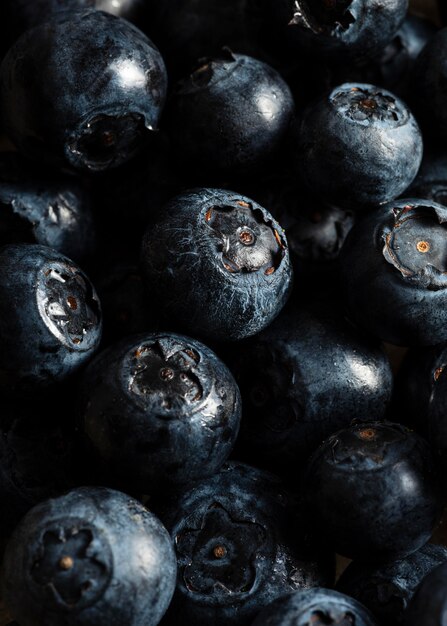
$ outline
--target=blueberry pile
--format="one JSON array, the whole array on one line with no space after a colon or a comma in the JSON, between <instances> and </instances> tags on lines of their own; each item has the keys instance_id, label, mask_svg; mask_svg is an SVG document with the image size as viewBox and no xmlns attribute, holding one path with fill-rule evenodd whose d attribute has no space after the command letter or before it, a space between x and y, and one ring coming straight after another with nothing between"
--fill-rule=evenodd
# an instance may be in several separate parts
<instances>
[{"instance_id":1,"label":"blueberry pile","mask_svg":"<svg viewBox=\"0 0 447 626\"><path fill-rule=\"evenodd\" d=\"M447 489L447 2L420 14L421 2L405 0L0 0L0 626L443 626L447 615L447 540L440 531Z\"/></svg>"}]
</instances>

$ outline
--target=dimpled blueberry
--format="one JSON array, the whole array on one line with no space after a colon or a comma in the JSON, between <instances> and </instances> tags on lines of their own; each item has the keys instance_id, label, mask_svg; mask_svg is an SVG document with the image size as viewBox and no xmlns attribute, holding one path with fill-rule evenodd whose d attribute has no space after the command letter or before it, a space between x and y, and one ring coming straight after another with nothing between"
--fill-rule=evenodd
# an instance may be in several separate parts
<instances>
[{"instance_id":1,"label":"dimpled blueberry","mask_svg":"<svg viewBox=\"0 0 447 626\"><path fill-rule=\"evenodd\" d=\"M371 56L381 51L392 39L405 17L408 6L408 0L268 0L269 10L278 30L292 47L307 48L318 54L356 57Z\"/></svg>"},{"instance_id":2,"label":"dimpled blueberry","mask_svg":"<svg viewBox=\"0 0 447 626\"><path fill-rule=\"evenodd\" d=\"M214 173L220 171L238 171L259 165L279 147L294 116L294 102L289 88L276 70L254 58L225 51L221 57L206 61L186 79L178 83L170 102L166 125L173 144L173 149L181 162L187 167L205 169Z\"/></svg>"},{"instance_id":3,"label":"dimpled blueberry","mask_svg":"<svg viewBox=\"0 0 447 626\"><path fill-rule=\"evenodd\" d=\"M447 563L444 563L429 573L425 578L413 597L411 602L404 616L404 626L444 626L447 609L447 597L445 592L447 584Z\"/></svg>"},{"instance_id":4,"label":"dimpled blueberry","mask_svg":"<svg viewBox=\"0 0 447 626\"><path fill-rule=\"evenodd\" d=\"M5 130L22 153L37 159L44 159L61 166L90 171L100 171L119 165L134 156L142 146L151 130L157 126L166 95L166 71L159 52L147 37L131 24L121 18L96 10L63 11L54 15L51 20L28 31L13 45L3 62L0 71L1 103Z\"/></svg>"},{"instance_id":5,"label":"dimpled blueberry","mask_svg":"<svg viewBox=\"0 0 447 626\"><path fill-rule=\"evenodd\" d=\"M277 600L259 614L252 626L378 626L373 616L365 607L355 600L338 592L322 588L318 588L293 593Z\"/></svg>"},{"instance_id":6,"label":"dimpled blueberry","mask_svg":"<svg viewBox=\"0 0 447 626\"><path fill-rule=\"evenodd\" d=\"M291 288L292 272L286 238L283 230L267 211L249 198L230 191L211 189L197 189L176 197L166 206L157 223L147 230L142 245L142 267L150 292L157 300L168 318L194 335L225 340L237 340L257 333L273 320L286 302Z\"/></svg>"},{"instance_id":7,"label":"dimpled blueberry","mask_svg":"<svg viewBox=\"0 0 447 626\"><path fill-rule=\"evenodd\" d=\"M101 336L102 322L100 305L93 286L83 272L68 258L47 247L31 244L7 245L0 249L0 384L4 391L15 392L29 388L43 387L62 380L75 371L91 357L99 346Z\"/></svg>"},{"instance_id":8,"label":"dimpled blueberry","mask_svg":"<svg viewBox=\"0 0 447 626\"><path fill-rule=\"evenodd\" d=\"M429 447L426 441L399 424L371 422L352 426L333 435L323 443L310 460L305 477L308 510L315 525L321 531L337 553L352 558L370 562L384 562L406 557L420 548L428 541L438 521L442 507L437 478Z\"/></svg>"},{"instance_id":9,"label":"dimpled blueberry","mask_svg":"<svg viewBox=\"0 0 447 626\"><path fill-rule=\"evenodd\" d=\"M225 626L248 625L258 611L278 597L294 590L333 583L333 559L327 552L322 559L312 551L300 520L300 510L295 499L285 489L284 485L273 475L242 464L231 463L223 466L218 474L165 503L165 509L162 517L174 541L178 561L179 573L173 601L165 619L167 625L185 624Z\"/></svg>"},{"instance_id":10,"label":"dimpled blueberry","mask_svg":"<svg viewBox=\"0 0 447 626\"><path fill-rule=\"evenodd\" d=\"M346 302L350 316L355 322L383 340L393 344L410 346L433 345L447 340L447 208L434 202L414 198L392 202L373 212L351 230L341 253L341 271Z\"/></svg>"},{"instance_id":11,"label":"dimpled blueberry","mask_svg":"<svg viewBox=\"0 0 447 626\"><path fill-rule=\"evenodd\" d=\"M82 427L89 442L111 471L122 480L127 480L131 488L140 488L145 493L153 493L167 484L171 486L191 482L217 472L230 453L238 432L241 408L239 390L229 371L210 349L193 339L175 334L159 333L143 335L127 339L100 354L88 367L83 377L83 396L81 412Z\"/></svg>"},{"instance_id":12,"label":"dimpled blueberry","mask_svg":"<svg viewBox=\"0 0 447 626\"><path fill-rule=\"evenodd\" d=\"M156 626L169 605L175 585L176 571L175 555L167 532L158 519L137 501L122 493L107 488L78 488L59 498L46 501L36 506L24 517L15 531L8 545L3 565L3 596L12 615L23 626L61 626L139 626Z\"/></svg>"},{"instance_id":13,"label":"dimpled blueberry","mask_svg":"<svg viewBox=\"0 0 447 626\"><path fill-rule=\"evenodd\" d=\"M379 566L354 562L347 567L337 584L338 590L356 599L367 607L380 622L381 626L395 626L402 623L405 610L419 585L425 577L434 569L447 560L447 548L439 545L428 544L416 552L402 560Z\"/></svg>"},{"instance_id":14,"label":"dimpled blueberry","mask_svg":"<svg viewBox=\"0 0 447 626\"><path fill-rule=\"evenodd\" d=\"M372 85L352 83L347 83L337 87L306 110L297 129L297 164L301 178L312 191L316 192L329 202L358 209L390 201L402 194L416 177L422 158L423 146L421 133L415 119L406 105L390 92Z\"/></svg>"}]
</instances>

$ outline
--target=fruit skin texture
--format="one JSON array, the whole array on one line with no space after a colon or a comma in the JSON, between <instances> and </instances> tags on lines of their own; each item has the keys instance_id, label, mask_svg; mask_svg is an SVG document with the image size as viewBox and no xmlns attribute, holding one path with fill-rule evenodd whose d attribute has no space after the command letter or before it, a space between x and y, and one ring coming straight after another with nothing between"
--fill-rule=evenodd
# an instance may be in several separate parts
<instances>
[{"instance_id":1,"label":"fruit skin texture","mask_svg":"<svg viewBox=\"0 0 447 626\"><path fill-rule=\"evenodd\" d=\"M48 500L36 506L23 518L9 542L5 556L2 585L5 601L13 616L23 626L40 626L43 622L48 626L100 626L109 624L115 626L156 626L169 605L175 585L176 563L173 548L168 534L158 519L137 501L120 492L98 487L75 489L60 498Z\"/></svg>"},{"instance_id":2,"label":"fruit skin texture","mask_svg":"<svg viewBox=\"0 0 447 626\"><path fill-rule=\"evenodd\" d=\"M348 566L337 583L337 589L341 592L356 599L367 607L380 622L381 626L395 626L402 623L405 610L419 585L426 576L434 569L447 560L447 548L440 545L427 544L417 551L404 559L380 566L365 564L354 562Z\"/></svg>"},{"instance_id":3,"label":"fruit skin texture","mask_svg":"<svg viewBox=\"0 0 447 626\"><path fill-rule=\"evenodd\" d=\"M148 289L176 330L181 325L184 330L194 335L227 341L241 339L259 332L273 320L287 301L292 283L292 271L286 237L281 227L264 208L248 198L231 191L205 188L193 190L176 197L166 205L156 224L149 227L143 239L141 261Z\"/></svg>"},{"instance_id":4,"label":"fruit skin texture","mask_svg":"<svg viewBox=\"0 0 447 626\"><path fill-rule=\"evenodd\" d=\"M166 625L186 624L228 626L249 624L258 611L278 597L293 590L333 583L333 560L327 551L321 558L312 547L303 530L300 510L295 497L288 493L279 479L269 473L238 463L230 463L224 465L218 474L165 503L161 517L171 534L177 552L179 571L174 599L165 618Z\"/></svg>"},{"instance_id":5,"label":"fruit skin texture","mask_svg":"<svg viewBox=\"0 0 447 626\"><path fill-rule=\"evenodd\" d=\"M221 58L205 60L199 68L175 87L167 109L165 124L173 145L173 151L183 166L213 172L237 172L259 166L278 149L294 116L294 101L289 88L278 72L266 64L251 57L224 51Z\"/></svg>"},{"instance_id":6,"label":"fruit skin texture","mask_svg":"<svg viewBox=\"0 0 447 626\"><path fill-rule=\"evenodd\" d=\"M440 204L447 206L447 157L443 151L434 151L425 154L420 169L416 178L406 194L409 197L414 197L423 198L426 200L431 200Z\"/></svg>"},{"instance_id":7,"label":"fruit skin texture","mask_svg":"<svg viewBox=\"0 0 447 626\"><path fill-rule=\"evenodd\" d=\"M341 311L331 299L315 300L300 306L289 305L268 328L254 338L245 342L235 354L229 355L228 361L241 389L243 401L243 416L238 453L255 465L261 465L288 478L304 467L309 457L322 442L334 432L350 425L353 420L366 421L383 419L391 398L393 378L388 358L375 339L359 331L346 321Z\"/></svg>"},{"instance_id":8,"label":"fruit skin texture","mask_svg":"<svg viewBox=\"0 0 447 626\"><path fill-rule=\"evenodd\" d=\"M434 202L415 198L392 202L368 215L350 231L340 256L341 278L348 312L353 321L384 341L397 345L410 346L433 345L447 340L447 283L444 262L447 239L447 208Z\"/></svg>"},{"instance_id":9,"label":"fruit skin texture","mask_svg":"<svg viewBox=\"0 0 447 626\"><path fill-rule=\"evenodd\" d=\"M1 104L5 131L21 152L32 158L49 161L55 165L89 171L99 171L119 165L133 156L142 146L150 130L157 126L166 95L167 78L163 61L158 51L146 36L126 20L95 10L63 11L54 15L51 20L28 31L13 45L3 61L0 71Z\"/></svg>"},{"instance_id":10,"label":"fruit skin texture","mask_svg":"<svg viewBox=\"0 0 447 626\"><path fill-rule=\"evenodd\" d=\"M3 391L15 393L29 389L42 388L62 380L73 373L91 357L97 349L101 340L102 320L100 304L93 286L85 275L70 259L47 247L31 244L17 244L0 247L0 385Z\"/></svg>"},{"instance_id":11,"label":"fruit skin texture","mask_svg":"<svg viewBox=\"0 0 447 626\"><path fill-rule=\"evenodd\" d=\"M310 626L308 625L323 626L327 624L338 624L342 626L352 624L356 626L378 626L374 618L366 608L354 599L335 591L322 588L316 588L293 593L278 599L260 613L251 626Z\"/></svg>"},{"instance_id":12,"label":"fruit skin texture","mask_svg":"<svg viewBox=\"0 0 447 626\"><path fill-rule=\"evenodd\" d=\"M404 619L404 626L419 626L422 624L425 626L443 626L445 622L446 606L446 596L445 592L447 581L447 563L444 563L431 572L424 580L416 592L409 606Z\"/></svg>"},{"instance_id":13,"label":"fruit skin texture","mask_svg":"<svg viewBox=\"0 0 447 626\"><path fill-rule=\"evenodd\" d=\"M399 424L371 422L352 426L329 437L312 456L304 478L304 483L307 494L307 505L313 522L336 552L350 558L370 562L384 562L404 558L424 545L429 539L442 510L440 493L434 466L429 447L426 441Z\"/></svg>"},{"instance_id":14,"label":"fruit skin texture","mask_svg":"<svg viewBox=\"0 0 447 626\"><path fill-rule=\"evenodd\" d=\"M184 485L217 472L229 455L238 433L241 410L239 390L230 372L211 350L196 340L171 333L152 333L126 339L103 352L89 365L83 376L80 413L81 427L90 445L106 465L108 472L128 482L129 489L139 489L147 495L168 487Z\"/></svg>"},{"instance_id":15,"label":"fruit skin texture","mask_svg":"<svg viewBox=\"0 0 447 626\"><path fill-rule=\"evenodd\" d=\"M337 87L306 109L295 129L297 146L297 167L299 175L312 192L316 192L325 200L340 206L360 210L390 201L404 193L417 174L422 159L423 147L422 136L416 121L408 107L391 92L376 86L360 83L346 83Z\"/></svg>"}]
</instances>

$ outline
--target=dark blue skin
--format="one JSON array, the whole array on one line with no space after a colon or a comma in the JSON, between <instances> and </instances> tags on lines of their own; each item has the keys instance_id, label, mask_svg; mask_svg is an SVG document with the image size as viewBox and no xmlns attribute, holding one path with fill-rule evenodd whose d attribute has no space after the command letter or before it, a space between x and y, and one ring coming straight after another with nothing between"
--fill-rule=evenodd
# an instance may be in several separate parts
<instances>
[{"instance_id":1,"label":"dark blue skin","mask_svg":"<svg viewBox=\"0 0 447 626\"><path fill-rule=\"evenodd\" d=\"M436 202L447 207L447 157L442 149L441 151L430 152L425 154L420 169L416 178L408 191L408 196L422 198Z\"/></svg>"},{"instance_id":2,"label":"dark blue skin","mask_svg":"<svg viewBox=\"0 0 447 626\"><path fill-rule=\"evenodd\" d=\"M290 479L305 465L309 457L322 442L334 432L350 425L353 420L369 421L383 419L391 398L393 379L388 359L376 340L358 331L347 322L332 300L324 300L290 308L279 315L272 325L227 357L240 387L244 406L238 453L254 464L264 466Z\"/></svg>"},{"instance_id":3,"label":"dark blue skin","mask_svg":"<svg viewBox=\"0 0 447 626\"><path fill-rule=\"evenodd\" d=\"M348 312L352 320L384 341L397 345L408 346L434 345L447 340L447 281L445 259L447 244L447 208L428 200L411 198L392 202L372 212L351 230L340 256L341 275Z\"/></svg>"},{"instance_id":4,"label":"dark blue skin","mask_svg":"<svg viewBox=\"0 0 447 626\"><path fill-rule=\"evenodd\" d=\"M312 456L303 483L307 493L307 508L313 524L312 528L319 529L329 544L338 554L367 562L385 562L404 558L422 547L429 539L439 519L442 507L435 469L428 443L423 439L400 424L372 422L354 425L329 437Z\"/></svg>"},{"instance_id":5,"label":"dark blue skin","mask_svg":"<svg viewBox=\"0 0 447 626\"><path fill-rule=\"evenodd\" d=\"M0 153L0 244L17 243L35 243L51 247L78 262L92 255L95 243L95 236L89 196L80 184L72 178L56 176L38 171L16 153Z\"/></svg>"},{"instance_id":6,"label":"dark blue skin","mask_svg":"<svg viewBox=\"0 0 447 626\"><path fill-rule=\"evenodd\" d=\"M291 288L292 271L286 238L281 227L264 208L248 198L231 191L205 188L184 193L167 204L155 225L150 225L143 239L141 260L149 291L175 329L181 327L195 336L227 341L245 338L262 330L274 319L286 302Z\"/></svg>"},{"instance_id":7,"label":"dark blue skin","mask_svg":"<svg viewBox=\"0 0 447 626\"><path fill-rule=\"evenodd\" d=\"M358 210L388 202L403 194L416 176L422 159L423 146L421 133L415 119L406 105L390 92L375 86L361 83L345 83L324 96L305 111L296 129L297 155L297 169L303 181L313 193L317 193L328 202Z\"/></svg>"},{"instance_id":8,"label":"dark blue skin","mask_svg":"<svg viewBox=\"0 0 447 626\"><path fill-rule=\"evenodd\" d=\"M158 519L137 501L122 493L99 487L76 489L59 498L48 500L34 507L21 521L8 544L3 564L2 596L12 616L23 626L98 626L156 626L169 605L175 587L176 571L175 554L168 534Z\"/></svg>"},{"instance_id":9,"label":"dark blue skin","mask_svg":"<svg viewBox=\"0 0 447 626\"><path fill-rule=\"evenodd\" d=\"M21 152L35 159L44 160L61 167L68 167L90 172L100 171L122 164L138 152L157 125L165 99L167 78L163 61L158 51L148 38L129 22L101 11L81 10L62 12L54 15L51 20L30 30L20 37L5 57L0 70L0 91L5 131Z\"/></svg>"},{"instance_id":10,"label":"dark blue skin","mask_svg":"<svg viewBox=\"0 0 447 626\"><path fill-rule=\"evenodd\" d=\"M447 402L447 368L442 368L433 386L427 413L429 422L429 438L440 472L440 480L443 491L447 494L447 414L446 410Z\"/></svg>"},{"instance_id":11,"label":"dark blue skin","mask_svg":"<svg viewBox=\"0 0 447 626\"><path fill-rule=\"evenodd\" d=\"M447 561L447 548L439 545L428 544L406 558L386 565L378 566L353 562L344 572L337 584L337 589L341 592L356 599L369 609L382 626L396 626L402 623L405 610L419 585L430 572L441 564Z\"/></svg>"},{"instance_id":12,"label":"dark blue skin","mask_svg":"<svg viewBox=\"0 0 447 626\"><path fill-rule=\"evenodd\" d=\"M422 624L425 626L444 626L447 607L447 600L445 591L447 583L447 563L444 563L428 574L416 592L404 616L404 626L419 626Z\"/></svg>"},{"instance_id":13,"label":"dark blue skin","mask_svg":"<svg viewBox=\"0 0 447 626\"><path fill-rule=\"evenodd\" d=\"M229 456L238 433L241 410L240 393L231 373L212 351L194 339L170 333L153 333L126 339L98 355L84 372L81 386L80 423L88 444L107 469L107 476L114 475L129 489L137 489L146 494L190 483L216 473Z\"/></svg>"},{"instance_id":14,"label":"dark blue skin","mask_svg":"<svg viewBox=\"0 0 447 626\"><path fill-rule=\"evenodd\" d=\"M162 518L173 539L177 554L179 573L173 601L163 623L170 626L184 624L226 626L247 625L261 609L277 598L291 591L321 585L331 585L333 581L333 560L328 552L322 558L309 544L300 519L302 513L294 499L275 476L245 465L231 463L224 466L218 474L176 497L166 504Z\"/></svg>"},{"instance_id":15,"label":"dark blue skin","mask_svg":"<svg viewBox=\"0 0 447 626\"><path fill-rule=\"evenodd\" d=\"M167 111L165 126L172 142L172 150L182 167L204 170L213 174L246 171L260 166L279 149L294 116L294 101L289 88L276 70L262 62L251 57L224 50L220 57L205 61L188 77L178 83L174 89Z\"/></svg>"},{"instance_id":16,"label":"dark blue skin","mask_svg":"<svg viewBox=\"0 0 447 626\"><path fill-rule=\"evenodd\" d=\"M329 2L325 0L266 0L267 6L266 20L272 19L276 33L278 37L285 37L288 44L292 49L305 50L313 54L326 56L331 59L351 57L357 60L377 54L392 40L404 19L408 8L408 0L337 0Z\"/></svg>"},{"instance_id":17,"label":"dark blue skin","mask_svg":"<svg viewBox=\"0 0 447 626\"><path fill-rule=\"evenodd\" d=\"M338 626L378 626L373 616L365 607L355 600L347 596L332 590L320 588L292 593L277 600L259 614L251 626L325 626L329 625Z\"/></svg>"},{"instance_id":18,"label":"dark blue skin","mask_svg":"<svg viewBox=\"0 0 447 626\"><path fill-rule=\"evenodd\" d=\"M0 249L0 387L8 393L20 393L28 389L44 388L66 378L89 360L98 348L101 339L102 321L100 304L93 286L83 272L68 258L47 247L31 244L6 245Z\"/></svg>"}]
</instances>

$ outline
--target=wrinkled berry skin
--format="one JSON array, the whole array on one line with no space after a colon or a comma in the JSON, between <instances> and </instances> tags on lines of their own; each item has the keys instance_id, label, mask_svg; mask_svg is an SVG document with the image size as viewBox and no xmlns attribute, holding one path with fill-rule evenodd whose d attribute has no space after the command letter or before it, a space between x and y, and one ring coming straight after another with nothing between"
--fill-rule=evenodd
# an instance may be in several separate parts
<instances>
[{"instance_id":1,"label":"wrinkled berry skin","mask_svg":"<svg viewBox=\"0 0 447 626\"><path fill-rule=\"evenodd\" d=\"M91 172L100 171L119 165L134 156L143 145L150 130L157 126L165 98L167 79L163 61L158 51L148 38L127 21L104 12L92 10L62 12L54 15L51 20L28 31L14 44L3 61L0 71L1 102L5 131L21 152L29 157L50 162L61 167L68 167Z\"/></svg>"},{"instance_id":2,"label":"wrinkled berry skin","mask_svg":"<svg viewBox=\"0 0 447 626\"><path fill-rule=\"evenodd\" d=\"M18 154L13 152L0 154L0 244L17 243L35 243L51 247L78 262L92 254L95 242L94 228L88 195L78 182L68 177L56 177L33 170Z\"/></svg>"},{"instance_id":3,"label":"wrinkled berry skin","mask_svg":"<svg viewBox=\"0 0 447 626\"><path fill-rule=\"evenodd\" d=\"M395 626L403 622L404 613L414 593L424 578L435 568L447 561L447 548L439 545L428 544L404 559L380 566L359 563L355 562L349 565L337 583L337 589L341 592L356 599L368 608L377 619L382 626Z\"/></svg>"},{"instance_id":4,"label":"wrinkled berry skin","mask_svg":"<svg viewBox=\"0 0 447 626\"><path fill-rule=\"evenodd\" d=\"M158 519L137 501L122 493L108 489L91 487L76 489L59 498L48 500L36 506L23 518L9 542L4 560L3 581L3 596L12 615L23 626L58 626L62 623L68 626L156 626L169 605L175 585L176 571L175 555L168 534Z\"/></svg>"},{"instance_id":5,"label":"wrinkled berry skin","mask_svg":"<svg viewBox=\"0 0 447 626\"><path fill-rule=\"evenodd\" d=\"M193 190L176 197L166 205L156 224L149 227L143 239L142 252L142 268L150 292L171 322L194 335L221 340L238 340L259 332L275 318L287 300L292 284L292 271L286 238L281 227L264 208L248 198L231 191L205 188Z\"/></svg>"},{"instance_id":6,"label":"wrinkled berry skin","mask_svg":"<svg viewBox=\"0 0 447 626\"><path fill-rule=\"evenodd\" d=\"M351 230L340 255L341 275L347 308L350 316L355 322L383 340L396 345L411 346L433 345L447 340L447 268L445 264L447 207L422 199L411 198L396 201L374 211Z\"/></svg>"},{"instance_id":7,"label":"wrinkled berry skin","mask_svg":"<svg viewBox=\"0 0 447 626\"><path fill-rule=\"evenodd\" d=\"M390 42L404 20L408 7L408 0L336 0L332 2L301 0L267 0L268 10L278 29L278 35L286 37L289 45L294 48L305 48L313 53L328 56L333 59L335 55L339 57L353 57L357 59L374 55L379 52Z\"/></svg>"},{"instance_id":8,"label":"wrinkled berry skin","mask_svg":"<svg viewBox=\"0 0 447 626\"><path fill-rule=\"evenodd\" d=\"M362 605L354 599L335 591L322 588L317 588L293 593L277 600L259 614L253 623L253 626L310 626L323 626L330 624L343 626L353 624L357 626L378 626L372 614Z\"/></svg>"},{"instance_id":9,"label":"wrinkled berry skin","mask_svg":"<svg viewBox=\"0 0 447 626\"><path fill-rule=\"evenodd\" d=\"M315 526L321 530L336 552L350 558L371 562L382 562L401 559L422 547L429 539L441 512L441 500L429 447L426 441L399 424L371 422L352 426L333 435L323 443L310 460L304 481L307 492L308 509Z\"/></svg>"},{"instance_id":10,"label":"wrinkled berry skin","mask_svg":"<svg viewBox=\"0 0 447 626\"><path fill-rule=\"evenodd\" d=\"M73 373L93 355L100 343L102 324L100 305L93 286L83 272L68 258L47 247L31 244L4 245L0 250L0 385L5 392L17 392L33 388L42 388L60 381Z\"/></svg>"},{"instance_id":11,"label":"wrinkled berry skin","mask_svg":"<svg viewBox=\"0 0 447 626\"><path fill-rule=\"evenodd\" d=\"M83 376L81 409L80 413L82 428L89 443L113 474L127 480L130 488L138 488L145 494L158 491L167 484L172 487L189 483L215 473L229 456L238 433L241 409L240 394L232 375L212 351L194 339L169 333L144 334L127 339L103 352L89 365Z\"/></svg>"},{"instance_id":12,"label":"wrinkled berry skin","mask_svg":"<svg viewBox=\"0 0 447 626\"><path fill-rule=\"evenodd\" d=\"M232 463L224 465L218 474L176 497L172 498L161 517L173 538L178 560L179 573L173 601L165 618L166 625L183 624L229 626L249 624L258 611L278 597L292 591L325 584L330 585L333 581L333 559L326 553L322 560L306 545L306 539L299 516L300 512L294 499L275 476L241 464Z\"/></svg>"},{"instance_id":13,"label":"wrinkled berry skin","mask_svg":"<svg viewBox=\"0 0 447 626\"><path fill-rule=\"evenodd\" d=\"M305 111L296 129L297 153L297 166L299 174L306 185L328 202L358 210L393 200L406 190L416 176L422 159L423 147L422 136L416 121L407 106L389 91L372 85L357 83L346 83L335 88Z\"/></svg>"},{"instance_id":14,"label":"wrinkled berry skin","mask_svg":"<svg viewBox=\"0 0 447 626\"><path fill-rule=\"evenodd\" d=\"M179 82L173 92L167 112L166 129L171 139L174 153L182 165L194 170L198 168L211 172L235 172L249 170L264 163L279 147L294 116L294 102L289 88L276 70L252 57L224 51L222 57L204 61L203 65L185 79Z\"/></svg>"},{"instance_id":15,"label":"wrinkled berry skin","mask_svg":"<svg viewBox=\"0 0 447 626\"><path fill-rule=\"evenodd\" d=\"M306 306L290 307L279 316L272 325L242 346L228 361L241 389L244 411L239 442L239 453L256 465L265 466L275 472L288 477L304 467L309 457L322 442L334 432L350 425L353 420L369 421L383 419L391 397L393 379L390 365L387 357L376 340L360 332L348 323L332 301L310 302Z\"/></svg>"},{"instance_id":16,"label":"wrinkled berry skin","mask_svg":"<svg viewBox=\"0 0 447 626\"><path fill-rule=\"evenodd\" d=\"M422 624L425 626L443 626L445 622L445 618L447 607L447 600L445 591L447 583L447 563L444 563L428 574L414 595L412 600L404 617L404 626L419 626Z\"/></svg>"}]
</instances>

